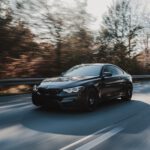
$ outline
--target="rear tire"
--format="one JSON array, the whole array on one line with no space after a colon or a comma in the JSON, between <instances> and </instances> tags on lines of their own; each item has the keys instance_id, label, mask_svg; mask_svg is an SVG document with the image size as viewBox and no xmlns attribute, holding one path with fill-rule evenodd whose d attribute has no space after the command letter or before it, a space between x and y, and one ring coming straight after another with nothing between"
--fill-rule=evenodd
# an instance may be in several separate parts
<instances>
[{"instance_id":1,"label":"rear tire","mask_svg":"<svg viewBox=\"0 0 150 150\"><path fill-rule=\"evenodd\" d=\"M130 87L125 90L125 95L120 98L125 101L130 101L132 97L132 91L133 91L132 87Z\"/></svg>"}]
</instances>

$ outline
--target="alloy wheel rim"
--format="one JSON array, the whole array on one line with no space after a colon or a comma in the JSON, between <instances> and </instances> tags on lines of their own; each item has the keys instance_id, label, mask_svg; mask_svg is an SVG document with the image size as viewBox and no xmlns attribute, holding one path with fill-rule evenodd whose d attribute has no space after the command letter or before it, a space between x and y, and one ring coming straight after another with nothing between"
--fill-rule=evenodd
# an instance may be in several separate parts
<instances>
[{"instance_id":1,"label":"alloy wheel rim","mask_svg":"<svg viewBox=\"0 0 150 150\"><path fill-rule=\"evenodd\" d=\"M131 96L131 90L129 88L128 92L128 96Z\"/></svg>"},{"instance_id":2,"label":"alloy wheel rim","mask_svg":"<svg viewBox=\"0 0 150 150\"><path fill-rule=\"evenodd\" d=\"M89 98L89 104L92 105L94 104L95 99L93 98Z\"/></svg>"}]
</instances>

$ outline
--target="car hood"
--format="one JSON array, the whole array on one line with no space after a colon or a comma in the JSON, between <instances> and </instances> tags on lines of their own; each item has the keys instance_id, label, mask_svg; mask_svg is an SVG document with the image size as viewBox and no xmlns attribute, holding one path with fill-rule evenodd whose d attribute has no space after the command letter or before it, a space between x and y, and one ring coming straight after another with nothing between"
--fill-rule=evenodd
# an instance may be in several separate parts
<instances>
[{"instance_id":1,"label":"car hood","mask_svg":"<svg viewBox=\"0 0 150 150\"><path fill-rule=\"evenodd\" d=\"M85 83L86 82L87 82L92 79L97 78L97 76L88 76L80 77L82 76L78 77L80 76L76 77L68 77L64 76L62 77L48 78L42 81L40 85L39 84L39 88L47 88L45 89L54 88L67 88L71 87L78 86Z\"/></svg>"}]
</instances>

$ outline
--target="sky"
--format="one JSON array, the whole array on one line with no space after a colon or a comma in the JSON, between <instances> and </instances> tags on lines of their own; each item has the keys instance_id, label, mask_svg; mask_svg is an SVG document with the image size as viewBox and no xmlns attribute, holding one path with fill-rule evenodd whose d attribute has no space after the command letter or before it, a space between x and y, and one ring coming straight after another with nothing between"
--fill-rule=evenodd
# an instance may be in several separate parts
<instances>
[{"instance_id":1,"label":"sky","mask_svg":"<svg viewBox=\"0 0 150 150\"><path fill-rule=\"evenodd\" d=\"M95 16L99 18L107 9L107 7L111 5L113 1L117 1L115 0L87 0L88 2L88 6L87 10ZM150 0L132 0L134 4L135 3L137 2L140 3L142 5L144 5L150 9ZM76 0L61 0L69 3L71 3ZM12 5L13 7L16 0L10 0L10 2ZM48 0L50 1L52 0Z\"/></svg>"},{"instance_id":2,"label":"sky","mask_svg":"<svg viewBox=\"0 0 150 150\"><path fill-rule=\"evenodd\" d=\"M94 22L90 25L92 29L97 30L99 27L99 25L101 21L102 16L107 10L107 8L112 2L113 1L115 0L87 0L88 4L87 2L88 6L87 4L87 11L94 16L95 20L95 22ZM15 10L15 5L14 5L16 1L17 0L10 0L11 7L12 6ZM72 2L76 0L61 0L64 1L71 5L74 3Z\"/></svg>"},{"instance_id":3,"label":"sky","mask_svg":"<svg viewBox=\"0 0 150 150\"><path fill-rule=\"evenodd\" d=\"M107 10L107 6L109 6L112 1L113 0L88 0L88 11L94 15L97 16L100 14L102 14Z\"/></svg>"},{"instance_id":4,"label":"sky","mask_svg":"<svg viewBox=\"0 0 150 150\"><path fill-rule=\"evenodd\" d=\"M89 13L90 13L97 19L96 22L93 23L91 27L95 29L96 30L98 29L102 20L102 15L106 12L107 12L108 7L112 5L111 4L115 1L117 0L88 0L88 5L87 9ZM140 6L141 7L141 11L149 11L150 14L150 0L132 0L133 6L137 7L136 6L136 4Z\"/></svg>"},{"instance_id":5,"label":"sky","mask_svg":"<svg viewBox=\"0 0 150 150\"><path fill-rule=\"evenodd\" d=\"M95 21L90 24L90 28L94 30L96 30L100 28L100 26L102 19L102 15L106 12L107 12L108 7L112 5L111 4L115 1L118 1L116 0L87 0L87 11L93 15L95 19ZM141 8L142 10L140 11L149 11L150 14L150 0L131 0L133 4L133 6L137 7L136 6L137 3ZM73 5L73 2L77 0L61 0L71 5ZM16 0L10 0L12 6L14 9L14 5ZM54 1L52 0L46 0L49 1Z\"/></svg>"},{"instance_id":6,"label":"sky","mask_svg":"<svg viewBox=\"0 0 150 150\"><path fill-rule=\"evenodd\" d=\"M96 20L91 23L90 23L89 27L94 31L96 31L100 29L103 13L104 15L106 11L107 13L108 7L114 2L118 0L87 0L87 11L92 14L95 19ZM150 24L150 0L131 0L132 3L135 10L138 9L138 12L149 12L148 21ZM61 0L63 1L70 5L71 6L73 6L73 3L77 0ZM12 6L15 10L15 1L17 0L10 0L11 4L11 8ZM37 30L32 28L33 32L37 32ZM149 27L145 30L149 30L147 31L150 32ZM46 0L50 2L51 1L56 1L54 0ZM143 36L145 36L145 32L143 32ZM136 6L140 6L140 10L138 7ZM145 26L146 22L146 20L144 23ZM140 42L139 44L141 45ZM142 17L144 17L143 15Z\"/></svg>"},{"instance_id":7,"label":"sky","mask_svg":"<svg viewBox=\"0 0 150 150\"><path fill-rule=\"evenodd\" d=\"M102 16L107 10L108 6L110 6L113 0L88 0L88 4L87 8L88 12L92 14L96 19L96 21L90 26L96 30L99 28L101 20L102 20Z\"/></svg>"}]
</instances>

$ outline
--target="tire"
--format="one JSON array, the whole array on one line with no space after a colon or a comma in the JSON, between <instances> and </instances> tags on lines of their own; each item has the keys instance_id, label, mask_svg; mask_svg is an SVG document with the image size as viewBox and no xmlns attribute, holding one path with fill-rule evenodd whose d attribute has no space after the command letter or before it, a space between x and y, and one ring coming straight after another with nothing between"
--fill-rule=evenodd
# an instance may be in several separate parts
<instances>
[{"instance_id":1,"label":"tire","mask_svg":"<svg viewBox=\"0 0 150 150\"><path fill-rule=\"evenodd\" d=\"M128 87L127 89L126 87L125 94L125 95L120 98L125 101L130 101L132 97L132 91L133 91L132 87Z\"/></svg>"},{"instance_id":2,"label":"tire","mask_svg":"<svg viewBox=\"0 0 150 150\"><path fill-rule=\"evenodd\" d=\"M97 107L98 103L98 98L96 90L93 88L89 88L91 89L86 90L84 97L86 98L83 99L82 110L84 107L84 111L90 112L94 111Z\"/></svg>"},{"instance_id":3,"label":"tire","mask_svg":"<svg viewBox=\"0 0 150 150\"><path fill-rule=\"evenodd\" d=\"M41 104L36 100L38 99L36 95L32 94L32 103L36 106L41 106Z\"/></svg>"}]
</instances>

